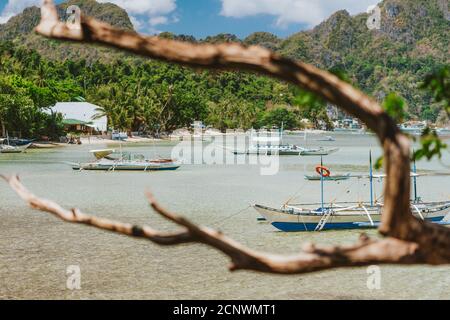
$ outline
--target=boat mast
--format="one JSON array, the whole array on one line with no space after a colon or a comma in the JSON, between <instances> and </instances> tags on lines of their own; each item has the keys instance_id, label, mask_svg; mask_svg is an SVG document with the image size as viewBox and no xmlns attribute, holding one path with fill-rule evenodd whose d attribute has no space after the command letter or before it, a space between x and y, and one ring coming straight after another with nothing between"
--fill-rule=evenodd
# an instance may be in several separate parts
<instances>
[{"instance_id":1,"label":"boat mast","mask_svg":"<svg viewBox=\"0 0 450 320\"><path fill-rule=\"evenodd\" d=\"M282 145L283 143L283 133L284 127L284 123L282 120L281 124L280 135L280 140L279 144Z\"/></svg>"},{"instance_id":2,"label":"boat mast","mask_svg":"<svg viewBox=\"0 0 450 320\"><path fill-rule=\"evenodd\" d=\"M418 201L417 190L417 183L416 170L417 172L416 165L416 160L414 156L414 149L413 151L413 171L414 175L413 178L414 196L414 202L416 202Z\"/></svg>"},{"instance_id":3,"label":"boat mast","mask_svg":"<svg viewBox=\"0 0 450 320\"><path fill-rule=\"evenodd\" d=\"M323 158L321 155L321 168L320 173L321 171L321 213L324 214L324 184L323 167Z\"/></svg>"},{"instance_id":4,"label":"boat mast","mask_svg":"<svg viewBox=\"0 0 450 320\"><path fill-rule=\"evenodd\" d=\"M371 149L369 152L369 171L370 189L370 205L373 206L373 179L372 162L372 158Z\"/></svg>"}]
</instances>

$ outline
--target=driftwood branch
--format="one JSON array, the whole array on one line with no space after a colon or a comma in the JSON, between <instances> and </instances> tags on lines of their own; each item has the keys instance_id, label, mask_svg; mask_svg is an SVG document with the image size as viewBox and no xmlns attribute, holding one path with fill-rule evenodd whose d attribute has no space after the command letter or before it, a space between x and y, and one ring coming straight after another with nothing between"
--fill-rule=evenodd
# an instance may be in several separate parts
<instances>
[{"instance_id":1,"label":"driftwood branch","mask_svg":"<svg viewBox=\"0 0 450 320\"><path fill-rule=\"evenodd\" d=\"M226 69L251 71L277 78L311 91L363 121L377 135L384 150L386 176L384 192L384 205L381 225L379 231L386 237L380 240L371 240L364 236L355 245L326 247L310 245L296 256L282 256L256 252L245 247L215 230L197 225L184 218L162 208L151 195L147 195L153 210L184 229L177 233L162 233L147 226L141 227L87 215L78 210L66 210L52 201L40 199L29 192L16 177L7 178L10 185L20 196L34 208L51 213L66 221L84 224L130 236L144 238L161 245L170 245L186 243L203 243L228 255L232 262L231 270L243 269L286 274L311 272L330 268L389 263L398 264L450 264L450 229L413 218L410 209L410 147L408 138L401 133L394 122L376 102L360 91L331 74L304 63L282 57L266 49L255 46L246 47L239 44L194 44L145 36L116 29L107 24L82 16L80 28L70 28L58 19L53 1L43 0L42 19L36 31L44 36L58 39L105 45L159 60L208 69Z\"/></svg>"},{"instance_id":2,"label":"driftwood branch","mask_svg":"<svg viewBox=\"0 0 450 320\"><path fill-rule=\"evenodd\" d=\"M206 227L196 225L187 219L169 211L162 207L151 194L147 192L147 198L154 211L173 223L182 227L183 231L171 234L158 231L148 226L139 226L112 220L100 218L83 213L77 209L68 210L63 208L55 202L37 197L25 188L17 176L3 177L16 193L33 208L50 213L63 220L69 222L83 224L124 235L147 239L159 245L171 245L191 243L199 243L207 245L227 255L231 260L230 270L251 270L270 273L285 274L296 274L305 273L339 267L362 266L366 265L391 263L400 264L413 264L427 262L425 253L421 252L418 244L389 237L379 240L372 240L363 235L357 243L352 245L327 247L323 246L306 245L301 253L290 256L263 253L252 250L227 237L220 232Z\"/></svg>"}]
</instances>

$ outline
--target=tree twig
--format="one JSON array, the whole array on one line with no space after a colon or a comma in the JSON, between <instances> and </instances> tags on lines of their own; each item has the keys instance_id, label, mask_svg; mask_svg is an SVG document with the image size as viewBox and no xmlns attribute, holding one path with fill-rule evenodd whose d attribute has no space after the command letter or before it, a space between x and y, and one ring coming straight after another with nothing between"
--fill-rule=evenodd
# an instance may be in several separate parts
<instances>
[{"instance_id":1,"label":"tree twig","mask_svg":"<svg viewBox=\"0 0 450 320\"><path fill-rule=\"evenodd\" d=\"M84 213L78 209L66 210L58 204L50 200L40 198L31 193L20 181L17 176L5 177L7 176L0 176L9 183L10 187L26 202L33 208L42 211L50 213L59 218L67 222L83 224L95 227L101 229L115 232L129 236L144 238L161 245L172 245L190 242L192 241L192 237L188 232L184 231L173 233L166 233L157 231L147 226L139 226L98 217L92 216Z\"/></svg>"},{"instance_id":2,"label":"tree twig","mask_svg":"<svg viewBox=\"0 0 450 320\"><path fill-rule=\"evenodd\" d=\"M33 208L50 213L67 222L85 224L96 228L130 236L147 239L159 245L171 245L191 243L200 243L205 244L227 255L231 260L230 270L251 270L269 273L286 274L299 274L339 267L345 267L392 263L399 264L411 264L422 263L426 261L426 256L421 253L417 244L393 238L386 238L379 240L371 240L363 234L357 244L343 246L322 246L306 245L299 254L288 256L256 252L227 237L220 232L203 226L198 226L187 219L169 211L160 205L152 195L147 192L147 197L152 209L163 217L179 226L183 227L184 231L176 233L164 233L147 226L138 226L113 220L101 218L86 214L77 209L67 210L50 200L40 198L28 191L16 176L10 177L3 177L17 194Z\"/></svg>"}]
</instances>

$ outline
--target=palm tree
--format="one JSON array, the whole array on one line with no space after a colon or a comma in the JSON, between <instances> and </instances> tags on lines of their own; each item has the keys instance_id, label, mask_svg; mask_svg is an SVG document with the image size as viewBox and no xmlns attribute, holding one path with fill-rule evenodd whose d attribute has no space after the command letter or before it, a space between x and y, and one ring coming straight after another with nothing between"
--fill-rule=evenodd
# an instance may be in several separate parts
<instances>
[{"instance_id":1,"label":"palm tree","mask_svg":"<svg viewBox=\"0 0 450 320\"><path fill-rule=\"evenodd\" d=\"M42 62L42 63L39 64L36 69L36 72L33 77L35 80L38 87L45 87L46 85L47 76L49 72L50 69L47 63Z\"/></svg>"},{"instance_id":2,"label":"palm tree","mask_svg":"<svg viewBox=\"0 0 450 320\"><path fill-rule=\"evenodd\" d=\"M100 86L95 89L95 94L89 95L90 100L99 106L95 109L96 113L93 118L96 119L106 116L108 123L111 128L115 129L117 124L116 121L117 117L115 108L117 99L117 91L114 85L109 86Z\"/></svg>"}]
</instances>

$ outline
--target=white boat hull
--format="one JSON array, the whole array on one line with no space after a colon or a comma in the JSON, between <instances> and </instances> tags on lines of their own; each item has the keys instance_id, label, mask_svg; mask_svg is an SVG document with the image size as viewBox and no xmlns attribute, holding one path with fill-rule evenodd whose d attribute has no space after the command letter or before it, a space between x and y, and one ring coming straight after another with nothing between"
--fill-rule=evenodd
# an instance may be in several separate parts
<instances>
[{"instance_id":1,"label":"white boat hull","mask_svg":"<svg viewBox=\"0 0 450 320\"><path fill-rule=\"evenodd\" d=\"M339 150L338 149L338 148L327 149L321 148L317 148L319 149L306 149L300 152L300 155L303 156L322 156L331 154Z\"/></svg>"},{"instance_id":2,"label":"white boat hull","mask_svg":"<svg viewBox=\"0 0 450 320\"><path fill-rule=\"evenodd\" d=\"M323 156L328 155L337 151L338 151L338 148L318 148L310 149L294 146L262 146L258 148L250 148L244 151L233 151L233 153L237 155L241 154L252 155L285 155L308 156Z\"/></svg>"},{"instance_id":3,"label":"white boat hull","mask_svg":"<svg viewBox=\"0 0 450 320\"><path fill-rule=\"evenodd\" d=\"M29 146L30 148L31 143L26 145L20 146L14 146L6 145L0 146L0 153L21 153L25 151Z\"/></svg>"},{"instance_id":4,"label":"white boat hull","mask_svg":"<svg viewBox=\"0 0 450 320\"><path fill-rule=\"evenodd\" d=\"M171 170L175 170L179 168L180 164L176 162L169 162L147 161L119 161L103 160L97 162L77 164L71 167L75 170L87 170L110 171L148 171Z\"/></svg>"},{"instance_id":5,"label":"white boat hull","mask_svg":"<svg viewBox=\"0 0 450 320\"><path fill-rule=\"evenodd\" d=\"M323 216L320 210L305 210L295 207L287 207L280 209L271 208L260 205L254 205L254 208L269 222L276 228L282 231L290 232L307 231L315 231ZM345 209L341 208L333 208L333 210L338 210L333 213L329 217L321 230L330 230L368 228L377 227L381 220L381 205L375 206L366 206L367 212L362 207L358 207L356 203L354 207L349 206ZM450 211L450 202L438 202L432 203L415 204L420 212L420 216L415 208L412 208L414 215L419 218L423 218L428 221L437 222L441 221Z\"/></svg>"}]
</instances>

